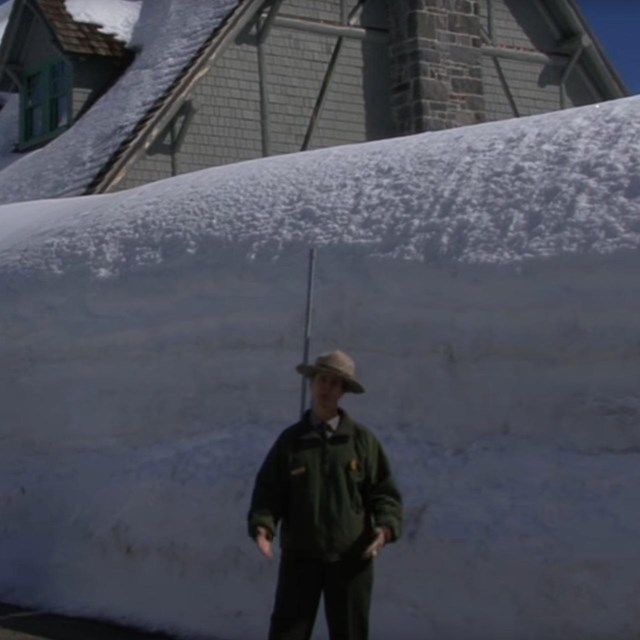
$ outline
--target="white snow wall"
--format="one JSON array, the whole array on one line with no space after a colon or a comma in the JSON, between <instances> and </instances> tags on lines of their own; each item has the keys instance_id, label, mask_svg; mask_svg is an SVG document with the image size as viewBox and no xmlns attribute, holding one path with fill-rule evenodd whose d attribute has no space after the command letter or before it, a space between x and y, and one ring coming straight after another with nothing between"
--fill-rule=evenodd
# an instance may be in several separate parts
<instances>
[{"instance_id":1,"label":"white snow wall","mask_svg":"<svg viewBox=\"0 0 640 640\"><path fill-rule=\"evenodd\" d=\"M355 356L368 395L347 400L346 407L377 432L388 450L406 499L405 537L380 557L373 617L373 640L472 640L636 638L640 628L640 513L636 506L640 487L640 303L637 252L590 259L559 259L499 267L438 267L410 261L368 258L352 247L322 248L318 254L312 351L339 346ZM2 280L0 329L0 600L125 621L147 627L233 640L262 639L275 585L276 565L259 558L245 532L245 518L254 472L277 433L297 417L301 381L293 370L301 355L308 247L300 246L283 251L277 260L245 260L243 251L220 242L206 256L177 259L101 281L73 272L24 282Z\"/></svg>"}]
</instances>

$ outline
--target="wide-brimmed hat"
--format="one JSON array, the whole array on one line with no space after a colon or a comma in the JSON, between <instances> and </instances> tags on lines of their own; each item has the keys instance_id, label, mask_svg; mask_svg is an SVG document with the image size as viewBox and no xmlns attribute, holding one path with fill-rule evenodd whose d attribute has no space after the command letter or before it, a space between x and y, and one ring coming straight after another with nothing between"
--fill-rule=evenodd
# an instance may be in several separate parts
<instances>
[{"instance_id":1,"label":"wide-brimmed hat","mask_svg":"<svg viewBox=\"0 0 640 640\"><path fill-rule=\"evenodd\" d=\"M296 371L306 377L311 378L320 373L328 373L342 378L345 384L345 391L357 394L365 393L365 388L355 379L355 365L353 359L345 353L339 350L335 350L321 354L317 357L313 365L301 363L296 367Z\"/></svg>"}]
</instances>

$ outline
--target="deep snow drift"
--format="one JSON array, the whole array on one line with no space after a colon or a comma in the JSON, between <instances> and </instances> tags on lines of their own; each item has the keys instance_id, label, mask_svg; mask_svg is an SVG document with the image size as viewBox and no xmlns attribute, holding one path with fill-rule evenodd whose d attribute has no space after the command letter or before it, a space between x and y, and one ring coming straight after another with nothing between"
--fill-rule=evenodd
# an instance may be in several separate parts
<instances>
[{"instance_id":1,"label":"deep snow drift","mask_svg":"<svg viewBox=\"0 0 640 640\"><path fill-rule=\"evenodd\" d=\"M555 114L222 167L107 196L6 205L0 213L0 600L225 640L263 638L278 567L258 556L244 530L252 479L271 441L298 413L300 381L293 369L301 354L308 248L318 248L312 351L339 346L355 356L368 394L344 404L377 432L387 447L406 499L406 536L379 558L373 618L373 640L633 638L638 634L640 442L639 246L640 242L640 98Z\"/></svg>"}]
</instances>

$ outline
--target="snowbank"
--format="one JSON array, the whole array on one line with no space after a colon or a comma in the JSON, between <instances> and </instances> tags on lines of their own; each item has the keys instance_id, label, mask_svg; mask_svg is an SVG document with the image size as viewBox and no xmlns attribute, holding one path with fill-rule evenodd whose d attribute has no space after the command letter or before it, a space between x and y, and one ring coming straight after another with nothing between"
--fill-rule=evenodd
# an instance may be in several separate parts
<instances>
[{"instance_id":1,"label":"snowbank","mask_svg":"<svg viewBox=\"0 0 640 640\"><path fill-rule=\"evenodd\" d=\"M640 196L640 98L629 99L547 115L371 143L275 157L202 171L105 197L84 198L68 207L60 203L47 216L46 239L41 228L41 213L31 205L15 205L2 208L6 226L17 216L23 240L0 238L0 268L62 272L69 269L84 269L105 277L147 265L162 264L179 257L206 253L215 244L230 243L247 258L278 259L285 247L344 246L370 257L423 261L428 264L506 264L540 258L611 253L640 246L639 200Z\"/></svg>"},{"instance_id":2,"label":"snowbank","mask_svg":"<svg viewBox=\"0 0 640 640\"><path fill-rule=\"evenodd\" d=\"M406 499L406 536L378 560L373 640L437 638L474 640L634 638L638 631L640 516L635 506L640 485L640 380L638 215L640 204L637 98L547 116L222 167L108 196L7 205L0 215L0 599L204 637L244 640L263 638L275 585L276 565L261 559L246 537L244 520L255 471L272 439L298 414L300 382L293 369L300 359L308 248L318 248L312 351L339 346L354 355L368 394L345 405L384 440Z\"/></svg>"}]
</instances>

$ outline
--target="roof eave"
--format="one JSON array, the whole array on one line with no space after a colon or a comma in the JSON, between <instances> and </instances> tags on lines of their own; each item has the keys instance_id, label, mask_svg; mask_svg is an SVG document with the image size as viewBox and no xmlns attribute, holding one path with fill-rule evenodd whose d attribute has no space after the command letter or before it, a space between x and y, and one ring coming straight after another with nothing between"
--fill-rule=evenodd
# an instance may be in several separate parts
<instances>
[{"instance_id":1,"label":"roof eave","mask_svg":"<svg viewBox=\"0 0 640 640\"><path fill-rule=\"evenodd\" d=\"M591 42L591 46L586 47L581 58L581 65L590 70L593 77L597 79L599 84L606 94L606 99L614 99L626 97L630 95L628 88L623 80L616 70L603 47L584 16L575 0L544 0L550 5L565 19L570 29L577 34L585 34Z\"/></svg>"}]
</instances>

